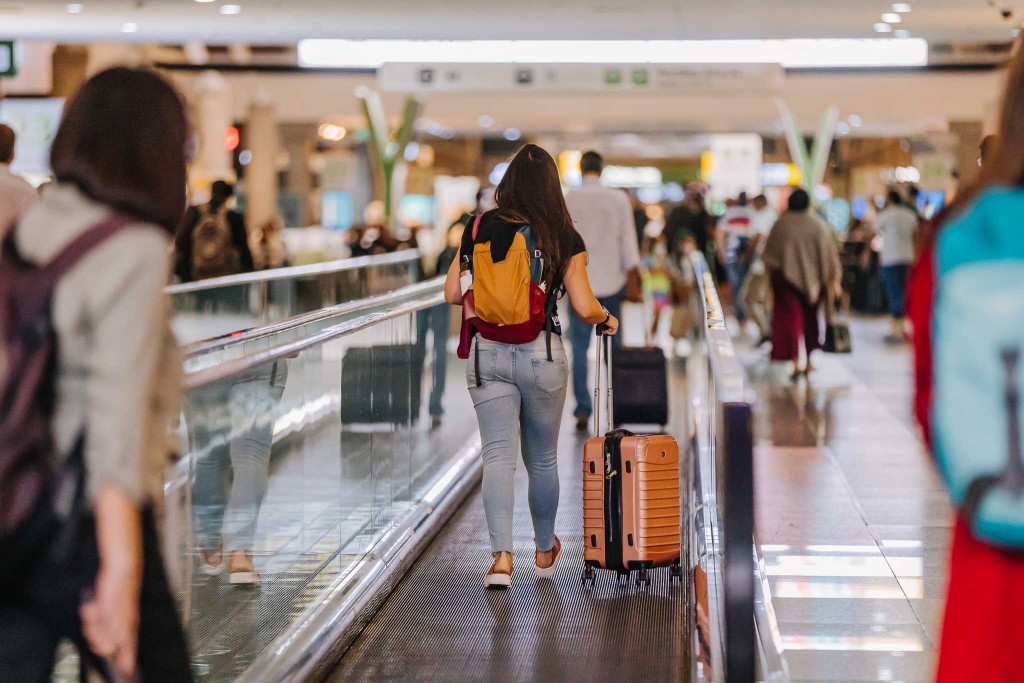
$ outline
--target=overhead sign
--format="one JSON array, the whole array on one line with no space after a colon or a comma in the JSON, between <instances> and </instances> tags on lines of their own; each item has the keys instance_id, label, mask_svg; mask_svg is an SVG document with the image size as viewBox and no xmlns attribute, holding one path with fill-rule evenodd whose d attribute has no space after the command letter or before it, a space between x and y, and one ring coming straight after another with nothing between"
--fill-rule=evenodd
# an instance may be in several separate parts
<instances>
[{"instance_id":1,"label":"overhead sign","mask_svg":"<svg viewBox=\"0 0 1024 683\"><path fill-rule=\"evenodd\" d=\"M378 71L378 86L385 91L410 92L496 92L519 91L523 92L582 91L671 93L676 92L726 94L730 93L773 92L781 90L785 77L784 69L778 64L726 64L722 65L666 64L636 64L626 65L604 64L456 64L386 63Z\"/></svg>"},{"instance_id":2,"label":"overhead sign","mask_svg":"<svg viewBox=\"0 0 1024 683\"><path fill-rule=\"evenodd\" d=\"M14 42L10 41L0 41L0 78L5 78L14 77L17 73L17 66L15 58Z\"/></svg>"}]
</instances>

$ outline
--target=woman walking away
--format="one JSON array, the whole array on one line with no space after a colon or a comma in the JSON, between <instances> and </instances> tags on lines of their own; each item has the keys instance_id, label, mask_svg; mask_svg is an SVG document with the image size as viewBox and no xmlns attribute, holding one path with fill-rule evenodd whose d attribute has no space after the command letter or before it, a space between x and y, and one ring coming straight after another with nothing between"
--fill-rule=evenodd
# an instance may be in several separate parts
<instances>
[{"instance_id":1,"label":"woman walking away","mask_svg":"<svg viewBox=\"0 0 1024 683\"><path fill-rule=\"evenodd\" d=\"M763 261L769 273L774 301L772 329L772 345L771 360L776 361L792 361L794 365L793 380L812 372L811 355L813 351L820 348L818 309L824 297L838 290L841 274L841 266L837 249L829 228L821 219L809 212L810 198L805 190L799 189L790 195L788 208L772 230L765 246ZM799 344L802 335L806 352L806 365L801 369Z\"/></svg>"},{"instance_id":2,"label":"woman walking away","mask_svg":"<svg viewBox=\"0 0 1024 683\"><path fill-rule=\"evenodd\" d=\"M170 308L162 290L168 278L168 247L184 211L186 151L190 138L182 101L174 89L152 71L117 68L100 73L84 84L68 107L50 153L55 182L17 224L1 262L7 283L41 272L47 288L56 274L52 303L33 328L56 342L54 373L44 380L25 372L23 360L35 359L32 340L2 331L8 364L1 382L4 398L25 396L28 384L38 388L28 413L43 420L22 420L25 425L38 428L35 454L20 461L36 468L49 457L49 468L78 478L76 486L50 484L52 477L44 473L33 482L53 489L31 506L14 533L0 536L5 548L18 547L18 553L0 552L0 682L49 682L59 641L69 639L78 649L82 666L109 680L191 681L185 640L160 556L154 509L161 496L170 422L179 409L181 361L169 327ZM0 413L0 464L10 464L21 442L11 434L15 412ZM1 304L0 327L13 324L31 296ZM14 482L27 480L19 471L4 466L0 480L1 495ZM10 497L0 495L3 522L10 521ZM44 531L28 540L16 530Z\"/></svg>"},{"instance_id":3,"label":"woman walking away","mask_svg":"<svg viewBox=\"0 0 1024 683\"><path fill-rule=\"evenodd\" d=\"M909 299L915 352L916 390L915 409L925 436L933 448L956 511L950 555L948 588L936 676L938 683L1008 683L1019 680L1024 639L1024 550L1019 491L1012 480L1021 469L1019 403L1022 376L1019 355L1024 344L1021 284L1024 280L1024 242L1020 219L1024 208L1024 54L1019 43L1009 64L997 136L986 138L981 147L981 180L977 186L961 191L953 205L936 218L912 276Z\"/></svg>"},{"instance_id":4,"label":"woman walking away","mask_svg":"<svg viewBox=\"0 0 1024 683\"><path fill-rule=\"evenodd\" d=\"M568 371L555 304L561 290L567 292L574 311L585 323L602 325L606 334L616 333L619 322L595 299L587 275L587 258L584 242L574 227L562 195L556 164L546 151L532 144L522 148L510 164L496 192L497 208L477 217L465 231L460 254L448 272L444 293L449 303L466 305L460 355L473 357L467 368L467 382L477 413L483 444L483 498L494 561L484 580L487 588L509 587L513 568L514 473L516 466L516 443L522 443L522 457L529 476L529 503L535 534L535 574L540 577L553 576L562 548L554 530L559 494L557 444L567 387Z\"/></svg>"}]
</instances>

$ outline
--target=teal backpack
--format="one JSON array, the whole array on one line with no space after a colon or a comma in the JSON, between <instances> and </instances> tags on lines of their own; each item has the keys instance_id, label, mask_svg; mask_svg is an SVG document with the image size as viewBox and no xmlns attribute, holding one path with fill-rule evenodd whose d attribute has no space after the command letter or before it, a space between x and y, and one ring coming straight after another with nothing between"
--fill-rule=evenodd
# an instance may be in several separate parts
<instances>
[{"instance_id":1,"label":"teal backpack","mask_svg":"<svg viewBox=\"0 0 1024 683\"><path fill-rule=\"evenodd\" d=\"M937 283L933 331L934 367L933 426L936 456L954 504L979 539L1004 548L1024 549L1024 464L1021 439L1022 409L1020 399L1024 368L1019 367L1024 346L1024 189L990 188L940 233L936 248Z\"/></svg>"}]
</instances>

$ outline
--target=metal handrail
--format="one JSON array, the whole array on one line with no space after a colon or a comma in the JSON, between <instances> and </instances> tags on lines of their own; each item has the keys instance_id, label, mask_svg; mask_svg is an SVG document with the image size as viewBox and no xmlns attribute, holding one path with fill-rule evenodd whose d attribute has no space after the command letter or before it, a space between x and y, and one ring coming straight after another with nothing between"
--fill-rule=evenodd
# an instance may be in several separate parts
<instances>
[{"instance_id":1,"label":"metal handrail","mask_svg":"<svg viewBox=\"0 0 1024 683\"><path fill-rule=\"evenodd\" d=\"M703 422L697 430L694 472L699 499L696 508L708 578L710 637L718 648L712 651L714 680L741 683L754 683L758 668L765 668L758 645L755 618L753 443L753 412L756 396L750 387L745 370L734 348L726 326L724 313L711 272L702 254L696 253L690 257L696 277L700 309L703 313L702 333L706 354L708 391L698 402Z\"/></svg>"},{"instance_id":2,"label":"metal handrail","mask_svg":"<svg viewBox=\"0 0 1024 683\"><path fill-rule=\"evenodd\" d=\"M444 303L443 292L444 283L440 278L431 282L419 298L397 305L389 310L370 313L329 327L309 335L304 338L210 367L196 370L186 374L185 387L190 390L209 385L274 361L294 357L303 351L368 328L378 323Z\"/></svg>"},{"instance_id":3,"label":"metal handrail","mask_svg":"<svg viewBox=\"0 0 1024 683\"><path fill-rule=\"evenodd\" d=\"M195 282L171 285L165 288L165 293L169 295L185 294L237 285L254 284L315 275L332 274L363 268L399 264L417 260L421 257L418 248L380 255L349 258L301 266L294 266L207 279Z\"/></svg>"},{"instance_id":4,"label":"metal handrail","mask_svg":"<svg viewBox=\"0 0 1024 683\"><path fill-rule=\"evenodd\" d=\"M183 349L186 358L192 358L229 347L284 333L303 326L328 319L352 314L364 309L370 309L393 304L435 290L438 283L443 283L443 276L420 283L413 284L385 294L376 295L343 303L284 319L278 322L253 328L240 333L220 336L186 345Z\"/></svg>"}]
</instances>

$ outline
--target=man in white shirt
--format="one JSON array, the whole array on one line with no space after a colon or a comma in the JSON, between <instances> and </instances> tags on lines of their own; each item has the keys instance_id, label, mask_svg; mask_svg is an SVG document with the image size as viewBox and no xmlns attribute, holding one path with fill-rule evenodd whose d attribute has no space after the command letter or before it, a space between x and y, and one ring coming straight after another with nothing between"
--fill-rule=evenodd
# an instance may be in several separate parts
<instances>
[{"instance_id":1,"label":"man in white shirt","mask_svg":"<svg viewBox=\"0 0 1024 683\"><path fill-rule=\"evenodd\" d=\"M10 165L14 158L15 136L13 129L6 125L0 123L0 239L20 216L23 212L37 201L38 195L35 189L23 179L10 173Z\"/></svg>"},{"instance_id":2,"label":"man in white shirt","mask_svg":"<svg viewBox=\"0 0 1024 683\"><path fill-rule=\"evenodd\" d=\"M753 212L751 218L751 241L748 247L751 257L749 268L741 289L739 298L742 307L758 327L760 335L759 346L771 340L771 329L767 303L770 295L770 284L768 275L762 259L764 249L771 231L778 219L778 213L769 205L766 197L762 194L752 200Z\"/></svg>"},{"instance_id":3,"label":"man in white shirt","mask_svg":"<svg viewBox=\"0 0 1024 683\"><path fill-rule=\"evenodd\" d=\"M603 158L597 153L589 150L581 157L582 187L568 194L566 202L576 228L584 240L588 256L588 276L595 295L603 306L614 316L621 319L621 308L623 300L642 301L639 272L640 259L633 210L628 196L620 190L601 186L600 179L603 168ZM594 334L593 326L582 322L570 308L569 336L573 354L573 386L576 403L575 413L578 430L585 431L593 408L588 384L587 353ZM621 344L621 334L612 338L614 344Z\"/></svg>"},{"instance_id":4,"label":"man in white shirt","mask_svg":"<svg viewBox=\"0 0 1024 683\"><path fill-rule=\"evenodd\" d=\"M880 262L892 319L892 332L885 338L888 343L901 343L907 340L905 325L906 292L910 269L914 259L914 242L919 223L918 215L904 203L903 198L897 190L889 190L886 206L878 215L878 229L883 241L880 257Z\"/></svg>"}]
</instances>

